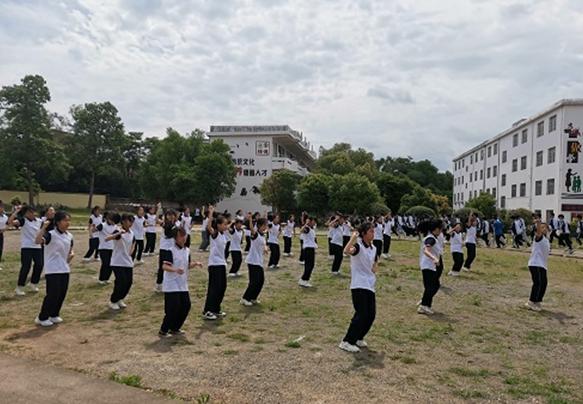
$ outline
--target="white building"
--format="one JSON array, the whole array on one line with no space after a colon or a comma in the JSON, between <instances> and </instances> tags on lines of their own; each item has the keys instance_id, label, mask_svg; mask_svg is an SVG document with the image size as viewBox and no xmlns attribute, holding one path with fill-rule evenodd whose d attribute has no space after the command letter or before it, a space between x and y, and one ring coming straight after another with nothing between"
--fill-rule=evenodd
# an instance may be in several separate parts
<instances>
[{"instance_id":1,"label":"white building","mask_svg":"<svg viewBox=\"0 0 583 404\"><path fill-rule=\"evenodd\" d=\"M583 194L581 180L583 173L583 156L581 156L581 133L579 128L583 127L583 99L564 99L529 118L519 120L506 130L477 146L465 152L454 159L454 180L453 203L455 209L463 207L466 202L484 192L492 194L496 199L498 208L512 209L525 208L541 213L545 219L552 213L563 213L568 220L583 211Z\"/></svg>"},{"instance_id":2,"label":"white building","mask_svg":"<svg viewBox=\"0 0 583 404\"><path fill-rule=\"evenodd\" d=\"M233 213L239 209L248 212L271 210L271 207L262 205L259 190L263 180L271 176L275 170L288 169L302 175L306 175L316 159L316 154L309 143L301 133L292 129L286 125L278 125L276 126L211 126L207 135L211 141L220 139L230 146L232 158L237 170L237 182L234 194L219 203L217 209L221 210L227 210Z\"/></svg>"}]
</instances>

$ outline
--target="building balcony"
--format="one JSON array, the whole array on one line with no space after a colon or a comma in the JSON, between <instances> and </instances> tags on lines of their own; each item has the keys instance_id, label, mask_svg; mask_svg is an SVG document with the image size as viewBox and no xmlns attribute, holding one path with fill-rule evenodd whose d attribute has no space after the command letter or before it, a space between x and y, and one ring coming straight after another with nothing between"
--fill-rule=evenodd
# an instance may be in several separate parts
<instances>
[{"instance_id":1,"label":"building balcony","mask_svg":"<svg viewBox=\"0 0 583 404\"><path fill-rule=\"evenodd\" d=\"M290 159L286 157L272 157L272 170L274 171L283 169L287 169L303 176L307 175L307 169L299 165L297 161Z\"/></svg>"}]
</instances>

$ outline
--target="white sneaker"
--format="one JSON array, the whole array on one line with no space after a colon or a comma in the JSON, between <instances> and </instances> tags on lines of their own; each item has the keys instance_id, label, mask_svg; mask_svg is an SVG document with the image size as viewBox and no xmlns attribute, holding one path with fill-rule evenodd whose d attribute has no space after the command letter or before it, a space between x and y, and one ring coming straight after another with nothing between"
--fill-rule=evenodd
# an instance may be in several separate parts
<instances>
[{"instance_id":1,"label":"white sneaker","mask_svg":"<svg viewBox=\"0 0 583 404\"><path fill-rule=\"evenodd\" d=\"M268 268L270 269L274 269L275 267L275 265L269 265Z\"/></svg>"},{"instance_id":2,"label":"white sneaker","mask_svg":"<svg viewBox=\"0 0 583 404\"><path fill-rule=\"evenodd\" d=\"M109 283L106 281L98 280L98 284L101 285L106 285Z\"/></svg>"},{"instance_id":3,"label":"white sneaker","mask_svg":"<svg viewBox=\"0 0 583 404\"><path fill-rule=\"evenodd\" d=\"M423 305L419 305L417 312L416 313L429 315L434 314L433 310L429 307Z\"/></svg>"},{"instance_id":4,"label":"white sneaker","mask_svg":"<svg viewBox=\"0 0 583 404\"><path fill-rule=\"evenodd\" d=\"M382 258L387 259L388 259L388 255L386 254L382 254Z\"/></svg>"},{"instance_id":5,"label":"white sneaker","mask_svg":"<svg viewBox=\"0 0 583 404\"><path fill-rule=\"evenodd\" d=\"M38 293L39 291L38 284L32 284L32 282L29 286L30 290L35 293Z\"/></svg>"},{"instance_id":6,"label":"white sneaker","mask_svg":"<svg viewBox=\"0 0 583 404\"><path fill-rule=\"evenodd\" d=\"M57 316L58 317L49 317L49 320L54 324L58 324L63 322L63 319L61 317Z\"/></svg>"},{"instance_id":7,"label":"white sneaker","mask_svg":"<svg viewBox=\"0 0 583 404\"><path fill-rule=\"evenodd\" d=\"M117 302L118 306L121 308L126 308L127 306L123 300L121 300Z\"/></svg>"},{"instance_id":8,"label":"white sneaker","mask_svg":"<svg viewBox=\"0 0 583 404\"><path fill-rule=\"evenodd\" d=\"M448 274L448 276L452 276L457 277L455 276L460 276L460 273L455 271L449 271Z\"/></svg>"},{"instance_id":9,"label":"white sneaker","mask_svg":"<svg viewBox=\"0 0 583 404\"><path fill-rule=\"evenodd\" d=\"M85 258L85 256L82 260L82 262L88 262L92 261L92 258Z\"/></svg>"},{"instance_id":10,"label":"white sneaker","mask_svg":"<svg viewBox=\"0 0 583 404\"><path fill-rule=\"evenodd\" d=\"M249 306L253 306L253 303L250 301L243 298L240 299L240 304L244 306L251 307Z\"/></svg>"},{"instance_id":11,"label":"white sneaker","mask_svg":"<svg viewBox=\"0 0 583 404\"><path fill-rule=\"evenodd\" d=\"M218 317L223 318L227 316L227 313L223 311L221 311L217 313L213 313Z\"/></svg>"},{"instance_id":12,"label":"white sneaker","mask_svg":"<svg viewBox=\"0 0 583 404\"><path fill-rule=\"evenodd\" d=\"M527 308L533 311L537 311L538 312L542 310L542 308L534 302L528 301L525 305Z\"/></svg>"},{"instance_id":13,"label":"white sneaker","mask_svg":"<svg viewBox=\"0 0 583 404\"><path fill-rule=\"evenodd\" d=\"M300 265L304 265L304 261L298 260L298 262Z\"/></svg>"},{"instance_id":14,"label":"white sneaker","mask_svg":"<svg viewBox=\"0 0 583 404\"><path fill-rule=\"evenodd\" d=\"M251 303L255 305L257 304L261 304L261 302L258 298L257 300L251 300Z\"/></svg>"},{"instance_id":15,"label":"white sneaker","mask_svg":"<svg viewBox=\"0 0 583 404\"><path fill-rule=\"evenodd\" d=\"M110 302L109 305L110 309L115 310L120 310L121 307L120 307L118 303L114 303Z\"/></svg>"},{"instance_id":16,"label":"white sneaker","mask_svg":"<svg viewBox=\"0 0 583 404\"><path fill-rule=\"evenodd\" d=\"M138 261L137 260L136 265L144 265L145 263L145 261L143 259Z\"/></svg>"},{"instance_id":17,"label":"white sneaker","mask_svg":"<svg viewBox=\"0 0 583 404\"><path fill-rule=\"evenodd\" d=\"M162 293L162 284L156 284L155 288L155 292L158 293Z\"/></svg>"},{"instance_id":18,"label":"white sneaker","mask_svg":"<svg viewBox=\"0 0 583 404\"><path fill-rule=\"evenodd\" d=\"M17 287L15 290L15 294L18 296L22 296L26 295L26 293L21 287Z\"/></svg>"},{"instance_id":19,"label":"white sneaker","mask_svg":"<svg viewBox=\"0 0 583 404\"><path fill-rule=\"evenodd\" d=\"M339 276L340 274L340 273L338 270L337 272L331 271L331 274L334 276Z\"/></svg>"},{"instance_id":20,"label":"white sneaker","mask_svg":"<svg viewBox=\"0 0 583 404\"><path fill-rule=\"evenodd\" d=\"M203 318L206 320L217 320L218 317L213 313L209 311L203 314Z\"/></svg>"},{"instance_id":21,"label":"white sneaker","mask_svg":"<svg viewBox=\"0 0 583 404\"><path fill-rule=\"evenodd\" d=\"M299 285L300 286L306 288L311 288L312 286L310 282L309 281L305 281L300 279L298 283Z\"/></svg>"},{"instance_id":22,"label":"white sneaker","mask_svg":"<svg viewBox=\"0 0 583 404\"><path fill-rule=\"evenodd\" d=\"M234 275L236 275L236 277L241 277L244 275L242 273L238 272Z\"/></svg>"},{"instance_id":23,"label":"white sneaker","mask_svg":"<svg viewBox=\"0 0 583 404\"><path fill-rule=\"evenodd\" d=\"M293 253L289 253L288 256L288 257L292 257L294 254Z\"/></svg>"},{"instance_id":24,"label":"white sneaker","mask_svg":"<svg viewBox=\"0 0 583 404\"><path fill-rule=\"evenodd\" d=\"M345 341L343 341L339 344L339 348L343 350L348 352L355 353L360 352L360 348L358 346L354 345L351 344Z\"/></svg>"},{"instance_id":25,"label":"white sneaker","mask_svg":"<svg viewBox=\"0 0 583 404\"><path fill-rule=\"evenodd\" d=\"M235 273L228 273L227 276L231 278L236 277L237 277L237 274Z\"/></svg>"},{"instance_id":26,"label":"white sneaker","mask_svg":"<svg viewBox=\"0 0 583 404\"><path fill-rule=\"evenodd\" d=\"M366 341L362 340L358 340L356 343L357 346L361 348L365 348L368 347L368 343L367 345Z\"/></svg>"},{"instance_id":27,"label":"white sneaker","mask_svg":"<svg viewBox=\"0 0 583 404\"><path fill-rule=\"evenodd\" d=\"M471 272L471 269L464 267L463 266L462 271L467 272Z\"/></svg>"},{"instance_id":28,"label":"white sneaker","mask_svg":"<svg viewBox=\"0 0 583 404\"><path fill-rule=\"evenodd\" d=\"M96 262L100 262L101 261L100 257L95 257L97 258L94 258L95 263Z\"/></svg>"},{"instance_id":29,"label":"white sneaker","mask_svg":"<svg viewBox=\"0 0 583 404\"><path fill-rule=\"evenodd\" d=\"M4 270L3 269L0 265L0 271Z\"/></svg>"},{"instance_id":30,"label":"white sneaker","mask_svg":"<svg viewBox=\"0 0 583 404\"><path fill-rule=\"evenodd\" d=\"M41 321L38 317L35 320L35 324L45 327L49 327L53 325L54 323L49 319Z\"/></svg>"}]
</instances>

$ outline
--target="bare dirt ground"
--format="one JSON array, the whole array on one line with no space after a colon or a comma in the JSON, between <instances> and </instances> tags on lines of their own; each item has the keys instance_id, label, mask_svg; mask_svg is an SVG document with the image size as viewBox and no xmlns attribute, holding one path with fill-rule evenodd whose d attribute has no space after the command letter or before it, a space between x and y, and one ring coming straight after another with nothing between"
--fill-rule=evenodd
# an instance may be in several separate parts
<instances>
[{"instance_id":1,"label":"bare dirt ground","mask_svg":"<svg viewBox=\"0 0 583 404\"><path fill-rule=\"evenodd\" d=\"M341 278L330 277L325 245L318 252L312 290L301 289L296 285L302 269L297 262L297 239L294 243L296 257L282 259L281 269L268 271L260 306L246 309L237 303L246 286L247 276L229 281L223 308L229 315L220 322L204 322L200 317L206 291L207 269L193 271L190 280L193 308L185 325L186 337L160 340L157 333L163 314L163 296L153 292L157 257L146 258L146 265L136 267L127 309L114 314L106 307L113 285L99 286L96 281L98 263L82 264L80 258L86 250L86 233L76 232L76 255L68 294L62 313L65 323L48 330L33 325L45 291L18 298L13 293L19 267L18 232L7 233L5 267L0 273L0 350L12 356L32 359L104 379L113 378L172 398L194 402L259 403L307 402L326 403L353 402L510 402L583 402L583 261L551 256L545 311L536 314L523 308L529 292L530 276L526 267L528 255L483 248L479 249L474 272L453 279L445 276L433 306L438 313L432 317L418 316L415 310L422 291L421 275L417 265L418 243L409 241L393 241L392 260L383 260L377 286L377 318L367 339L371 348L353 356L337 348L353 313L349 289L349 266L345 259ZM206 262L206 255L193 250L194 259ZM446 267L451 266L451 258L446 254Z\"/></svg>"}]
</instances>

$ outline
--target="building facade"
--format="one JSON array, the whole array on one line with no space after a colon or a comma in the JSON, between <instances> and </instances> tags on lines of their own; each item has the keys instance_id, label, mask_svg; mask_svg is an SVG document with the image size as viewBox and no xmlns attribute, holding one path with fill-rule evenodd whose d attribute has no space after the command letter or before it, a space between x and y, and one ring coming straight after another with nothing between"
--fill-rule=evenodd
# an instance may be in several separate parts
<instances>
[{"instance_id":1,"label":"building facade","mask_svg":"<svg viewBox=\"0 0 583 404\"><path fill-rule=\"evenodd\" d=\"M453 161L454 184L453 203L455 209L460 208L483 191L495 196L497 208L509 209L526 208L542 214L543 218L548 218L551 213L562 213L569 219L583 212L583 193L581 183L583 172L583 156L581 156L581 132L579 128L583 127L583 99L565 99L528 118L517 121L511 127L490 139L456 157Z\"/></svg>"},{"instance_id":2,"label":"building facade","mask_svg":"<svg viewBox=\"0 0 583 404\"><path fill-rule=\"evenodd\" d=\"M233 213L240 209L246 212L262 212L271 210L271 207L261 204L260 187L263 181L271 176L273 172L283 169L288 169L303 176L307 174L315 162L316 154L310 144L301 133L285 125L276 125L274 126L211 126L207 135L211 141L221 139L231 148L230 152L237 171L235 193L220 202L217 207L218 210L227 210Z\"/></svg>"}]
</instances>

